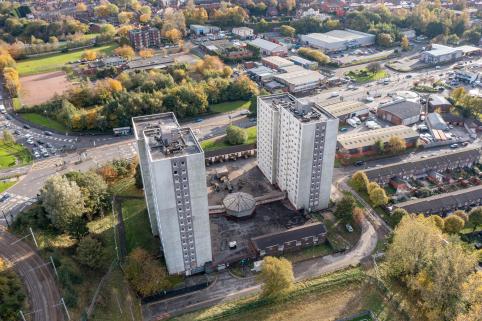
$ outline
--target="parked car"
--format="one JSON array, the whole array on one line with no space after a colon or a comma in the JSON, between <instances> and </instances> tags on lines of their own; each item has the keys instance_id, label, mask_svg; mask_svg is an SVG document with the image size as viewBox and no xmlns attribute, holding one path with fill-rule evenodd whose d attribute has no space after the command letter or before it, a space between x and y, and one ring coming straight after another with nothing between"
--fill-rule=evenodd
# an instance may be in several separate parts
<instances>
[{"instance_id":1,"label":"parked car","mask_svg":"<svg viewBox=\"0 0 482 321\"><path fill-rule=\"evenodd\" d=\"M459 147L460 146L456 143L453 144L452 145L451 143L450 148L455 149Z\"/></svg>"},{"instance_id":2,"label":"parked car","mask_svg":"<svg viewBox=\"0 0 482 321\"><path fill-rule=\"evenodd\" d=\"M330 93L330 98L337 97L339 96L339 92L334 92Z\"/></svg>"},{"instance_id":3,"label":"parked car","mask_svg":"<svg viewBox=\"0 0 482 321\"><path fill-rule=\"evenodd\" d=\"M44 131L44 135L49 136L53 136L53 133L49 131Z\"/></svg>"},{"instance_id":4,"label":"parked car","mask_svg":"<svg viewBox=\"0 0 482 321\"><path fill-rule=\"evenodd\" d=\"M365 161L359 160L360 161L356 161L354 164L354 166L361 166L365 165Z\"/></svg>"},{"instance_id":5,"label":"parked car","mask_svg":"<svg viewBox=\"0 0 482 321\"><path fill-rule=\"evenodd\" d=\"M24 123L23 128L27 129L31 129L31 127L29 125L25 124Z\"/></svg>"},{"instance_id":6,"label":"parked car","mask_svg":"<svg viewBox=\"0 0 482 321\"><path fill-rule=\"evenodd\" d=\"M352 233L354 231L353 227L349 224L346 224L345 226L348 232Z\"/></svg>"},{"instance_id":7,"label":"parked car","mask_svg":"<svg viewBox=\"0 0 482 321\"><path fill-rule=\"evenodd\" d=\"M6 193L0 197L0 202L3 202L9 199L10 197L11 196L7 193Z\"/></svg>"}]
</instances>

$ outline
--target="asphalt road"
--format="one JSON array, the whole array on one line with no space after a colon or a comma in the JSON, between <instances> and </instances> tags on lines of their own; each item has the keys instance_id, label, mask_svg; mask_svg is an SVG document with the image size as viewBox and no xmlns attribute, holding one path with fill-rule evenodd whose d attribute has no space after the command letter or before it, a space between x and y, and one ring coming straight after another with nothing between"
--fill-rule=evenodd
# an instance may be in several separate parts
<instances>
[{"instance_id":1,"label":"asphalt road","mask_svg":"<svg viewBox=\"0 0 482 321\"><path fill-rule=\"evenodd\" d=\"M63 307L60 303L60 295L56 283L53 271L51 265L46 265L42 258L26 243L22 241L18 242L18 238L6 232L2 226L0 226L0 255L12 263L15 271L19 274L23 281L28 294L30 311L22 311L26 314L31 314L32 321L60 321L64 320Z\"/></svg>"}]
</instances>

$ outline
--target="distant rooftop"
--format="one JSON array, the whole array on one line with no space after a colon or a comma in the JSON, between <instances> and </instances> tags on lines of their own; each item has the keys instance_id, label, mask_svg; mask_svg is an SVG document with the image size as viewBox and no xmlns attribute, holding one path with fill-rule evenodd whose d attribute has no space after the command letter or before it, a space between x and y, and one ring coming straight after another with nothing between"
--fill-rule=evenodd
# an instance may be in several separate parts
<instances>
[{"instance_id":1,"label":"distant rooftop","mask_svg":"<svg viewBox=\"0 0 482 321\"><path fill-rule=\"evenodd\" d=\"M368 146L374 145L377 141L381 141L385 143L389 141L391 137L397 136L403 139L413 139L418 137L418 133L411 128L403 125L395 126L384 128L361 132L344 134L338 136L337 140L339 145L348 150Z\"/></svg>"},{"instance_id":2,"label":"distant rooftop","mask_svg":"<svg viewBox=\"0 0 482 321\"><path fill-rule=\"evenodd\" d=\"M326 120L335 117L321 107L314 104L305 104L289 94L281 94L277 95L272 95L260 97L267 105L276 110L283 108L290 111L290 113L296 117L300 122L306 123L313 122L317 122L321 120Z\"/></svg>"},{"instance_id":3,"label":"distant rooftop","mask_svg":"<svg viewBox=\"0 0 482 321\"><path fill-rule=\"evenodd\" d=\"M263 50L272 51L280 47L282 47L282 45L277 44L273 42L268 41L260 38L257 38L249 42L250 45L263 49Z\"/></svg>"},{"instance_id":4,"label":"distant rooftop","mask_svg":"<svg viewBox=\"0 0 482 321\"><path fill-rule=\"evenodd\" d=\"M152 161L189 155L203 152L194 135L190 128L181 128L173 112L156 114L145 116L133 117L132 120L136 139L142 139L146 141L149 147L149 151Z\"/></svg>"},{"instance_id":5,"label":"distant rooftop","mask_svg":"<svg viewBox=\"0 0 482 321\"><path fill-rule=\"evenodd\" d=\"M441 56L454 53L457 52L462 52L462 50L456 47L456 48L451 47L443 45L437 44L433 44L431 50L427 51L426 52L433 56Z\"/></svg>"},{"instance_id":6,"label":"distant rooftop","mask_svg":"<svg viewBox=\"0 0 482 321\"><path fill-rule=\"evenodd\" d=\"M339 117L345 115L349 115L355 112L366 110L367 110L368 113L368 106L362 102L356 101L343 101L345 102L340 102L333 104L328 105L324 105L323 108L328 111L333 115L336 117Z\"/></svg>"}]
</instances>

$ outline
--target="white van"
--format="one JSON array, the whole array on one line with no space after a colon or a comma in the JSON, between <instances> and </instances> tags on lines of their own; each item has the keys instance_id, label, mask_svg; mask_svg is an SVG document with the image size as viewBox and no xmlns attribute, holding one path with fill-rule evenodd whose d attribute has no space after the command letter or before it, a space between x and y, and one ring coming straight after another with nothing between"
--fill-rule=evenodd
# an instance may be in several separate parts
<instances>
[{"instance_id":1,"label":"white van","mask_svg":"<svg viewBox=\"0 0 482 321\"><path fill-rule=\"evenodd\" d=\"M5 114L6 114L6 110L4 105L2 104L0 104L0 113Z\"/></svg>"}]
</instances>

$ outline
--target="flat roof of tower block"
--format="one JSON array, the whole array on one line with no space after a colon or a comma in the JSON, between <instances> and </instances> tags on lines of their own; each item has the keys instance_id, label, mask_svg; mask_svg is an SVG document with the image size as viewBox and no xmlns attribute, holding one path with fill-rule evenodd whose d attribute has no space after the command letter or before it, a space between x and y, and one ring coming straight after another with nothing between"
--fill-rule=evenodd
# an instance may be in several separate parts
<instances>
[{"instance_id":1,"label":"flat roof of tower block","mask_svg":"<svg viewBox=\"0 0 482 321\"><path fill-rule=\"evenodd\" d=\"M326 120L336 118L327 111L321 107L315 104L311 103L303 103L292 95L286 93L286 94L271 95L259 97L264 102L270 107L276 110L283 108L289 111L293 115L301 122L306 123L313 122L317 122L321 120Z\"/></svg>"},{"instance_id":2,"label":"flat roof of tower block","mask_svg":"<svg viewBox=\"0 0 482 321\"><path fill-rule=\"evenodd\" d=\"M149 153L153 161L163 159L179 157L203 152L195 136L190 128L181 128L173 112L134 117L132 118L134 133L137 140L142 139L146 141L149 147Z\"/></svg>"}]
</instances>

